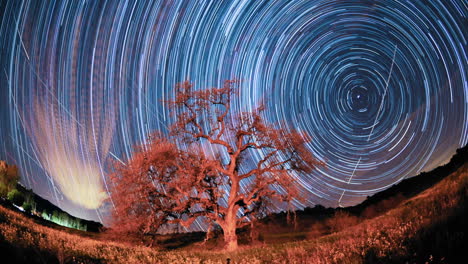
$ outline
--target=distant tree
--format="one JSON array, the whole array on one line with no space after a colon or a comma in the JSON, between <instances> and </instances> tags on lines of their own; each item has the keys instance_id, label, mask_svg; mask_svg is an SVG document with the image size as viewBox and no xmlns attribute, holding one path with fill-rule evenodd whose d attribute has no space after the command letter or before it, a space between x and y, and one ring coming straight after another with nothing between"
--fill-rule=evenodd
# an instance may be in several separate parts
<instances>
[{"instance_id":1,"label":"distant tree","mask_svg":"<svg viewBox=\"0 0 468 264\"><path fill-rule=\"evenodd\" d=\"M18 206L21 206L24 202L24 196L21 192L16 189L14 189L7 194L7 199L11 201L14 204Z\"/></svg>"},{"instance_id":2,"label":"distant tree","mask_svg":"<svg viewBox=\"0 0 468 264\"><path fill-rule=\"evenodd\" d=\"M226 81L223 87L196 91L188 81L177 85L174 100L165 102L175 118L175 122L170 128L170 136L166 137L158 133L151 136L146 144L138 146L133 154L125 164L115 163L115 172L111 175L112 185L111 197L116 207L113 216L113 228L123 232L136 232L142 234L151 234L174 225L188 227L198 218L211 224L218 224L223 229L226 250L234 250L238 247L236 229L245 226L265 212L265 206L270 203L286 203L300 196L290 172L309 172L320 163L307 150L305 144L310 140L305 133L277 128L265 122L261 114L265 108L263 104L251 112L232 112L232 98L238 95L237 81ZM207 147L217 150L215 154L208 155Z\"/></svg>"},{"instance_id":3,"label":"distant tree","mask_svg":"<svg viewBox=\"0 0 468 264\"><path fill-rule=\"evenodd\" d=\"M22 208L26 211L24 212L30 213L31 213L31 212L33 208L32 204L28 202L24 202L22 206Z\"/></svg>"},{"instance_id":4,"label":"distant tree","mask_svg":"<svg viewBox=\"0 0 468 264\"><path fill-rule=\"evenodd\" d=\"M34 198L34 194L32 190L30 190L26 189L24 193L23 193L25 201L24 200L23 206L22 206L25 211L29 211L27 209L28 207L30 214L31 212L34 214L38 214L37 209L37 204Z\"/></svg>"},{"instance_id":5,"label":"distant tree","mask_svg":"<svg viewBox=\"0 0 468 264\"><path fill-rule=\"evenodd\" d=\"M52 215L48 213L46 209L44 209L41 215L42 218L47 220L52 221Z\"/></svg>"},{"instance_id":6,"label":"distant tree","mask_svg":"<svg viewBox=\"0 0 468 264\"><path fill-rule=\"evenodd\" d=\"M17 167L13 165L9 165L4 161L0 161L0 197L6 197L9 192L16 188L16 184L18 183L19 179L19 175Z\"/></svg>"}]
</instances>

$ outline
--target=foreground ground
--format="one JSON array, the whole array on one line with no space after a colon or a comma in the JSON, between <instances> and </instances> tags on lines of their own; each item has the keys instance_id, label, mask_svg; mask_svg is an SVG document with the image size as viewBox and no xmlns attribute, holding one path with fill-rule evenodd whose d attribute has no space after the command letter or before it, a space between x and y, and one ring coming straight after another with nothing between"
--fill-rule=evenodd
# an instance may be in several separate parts
<instances>
[{"instance_id":1,"label":"foreground ground","mask_svg":"<svg viewBox=\"0 0 468 264\"><path fill-rule=\"evenodd\" d=\"M221 239L216 238L204 245L197 241L197 236L186 246L175 250L168 247L153 248L108 240L101 235L48 226L13 210L0 205L0 250L2 257L2 263L227 263L228 259L232 263L418 263L459 263L468 257L466 246L468 242L467 234L468 210L467 206L468 188L468 164L464 163L461 167L433 186L410 198L394 198L393 206L377 205L385 209L375 213L364 210L360 216L354 216L342 211L334 217L310 223L298 219L299 227L297 232L285 231L273 231L276 227L267 223L258 228L260 240L250 245L243 245L239 251L232 253L224 252L214 245Z\"/></svg>"}]
</instances>

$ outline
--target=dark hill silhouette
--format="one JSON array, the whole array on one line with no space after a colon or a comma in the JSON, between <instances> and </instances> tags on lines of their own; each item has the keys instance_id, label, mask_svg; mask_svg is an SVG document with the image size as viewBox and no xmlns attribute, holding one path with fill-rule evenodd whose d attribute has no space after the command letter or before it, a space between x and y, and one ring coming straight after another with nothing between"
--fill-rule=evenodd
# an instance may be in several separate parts
<instances>
[{"instance_id":1,"label":"dark hill silhouette","mask_svg":"<svg viewBox=\"0 0 468 264\"><path fill-rule=\"evenodd\" d=\"M368 198L358 205L346 208L348 210L353 213L361 213L365 208L395 196L402 195L406 197L412 197L433 186L465 164L468 160L468 145L459 149L458 148L455 154L447 164L438 167L429 172L425 172L421 173L417 176L406 179L383 191L379 192Z\"/></svg>"},{"instance_id":2,"label":"dark hill silhouette","mask_svg":"<svg viewBox=\"0 0 468 264\"><path fill-rule=\"evenodd\" d=\"M459 149L458 148L455 154L447 164L438 167L429 172L423 172L416 176L403 180L399 183L394 185L387 189L377 193L369 197L361 203L357 205L343 208L326 208L321 205L318 205L313 208L305 208L304 211L297 211L298 216L306 215L310 214L315 215L328 215L332 214L336 211L347 211L354 214L360 214L368 207L398 196L403 196L406 198L412 197L433 186L465 164L468 160L468 145Z\"/></svg>"}]
</instances>

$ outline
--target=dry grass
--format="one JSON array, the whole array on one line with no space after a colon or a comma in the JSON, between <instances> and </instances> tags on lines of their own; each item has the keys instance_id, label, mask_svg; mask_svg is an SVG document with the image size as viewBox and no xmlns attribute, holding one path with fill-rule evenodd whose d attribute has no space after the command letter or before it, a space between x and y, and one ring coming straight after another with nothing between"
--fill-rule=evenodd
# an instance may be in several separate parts
<instances>
[{"instance_id":1,"label":"dry grass","mask_svg":"<svg viewBox=\"0 0 468 264\"><path fill-rule=\"evenodd\" d=\"M225 263L228 257L232 263L403 263L407 261L411 263L447 263L457 257L451 251L463 246L467 240L463 221L468 220L466 202L468 195L468 165L466 164L433 187L379 216L363 221L349 215L343 215L339 218L328 220L327 225L335 226L334 233L316 238L312 235L305 241L243 247L239 251L232 253L208 250L198 245L189 250L159 250L152 248L109 241L98 237L94 238L41 225L19 213L0 206L0 244L13 246L17 252L37 255L38 263ZM428 243L436 245L428 248Z\"/></svg>"}]
</instances>

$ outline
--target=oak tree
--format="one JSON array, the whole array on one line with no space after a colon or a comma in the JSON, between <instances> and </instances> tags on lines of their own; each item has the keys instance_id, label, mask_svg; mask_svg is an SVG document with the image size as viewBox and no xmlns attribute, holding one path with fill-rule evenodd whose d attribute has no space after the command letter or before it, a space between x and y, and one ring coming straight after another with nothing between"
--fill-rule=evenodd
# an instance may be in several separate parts
<instances>
[{"instance_id":1,"label":"oak tree","mask_svg":"<svg viewBox=\"0 0 468 264\"><path fill-rule=\"evenodd\" d=\"M263 103L252 111L234 111L233 102L239 91L237 81L225 81L223 87L196 90L190 82L184 82L176 85L174 99L165 102L175 120L169 130L168 136L158 133L152 135L146 143L139 146L125 164L116 164L114 172L111 177L113 185L111 196L115 205L113 228L127 232L137 232L141 234L153 234L171 226L190 226L197 218L211 225L217 224L223 231L226 250L232 251L238 248L236 229L243 227L258 218L268 204L289 202L300 196L294 180L293 173L308 173L316 166L321 164L307 149L306 145L310 139L305 133L278 128L264 120L262 115L265 109Z\"/></svg>"}]
</instances>

